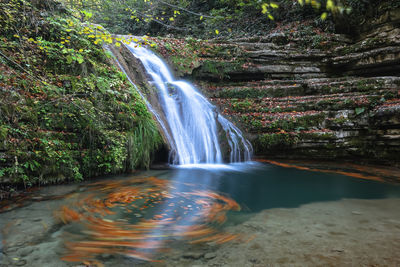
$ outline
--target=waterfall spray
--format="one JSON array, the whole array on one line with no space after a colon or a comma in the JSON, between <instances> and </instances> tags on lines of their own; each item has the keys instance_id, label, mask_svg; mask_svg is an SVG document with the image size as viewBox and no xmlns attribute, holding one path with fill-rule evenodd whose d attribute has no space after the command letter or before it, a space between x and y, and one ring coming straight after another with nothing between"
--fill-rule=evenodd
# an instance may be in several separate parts
<instances>
[{"instance_id":1,"label":"waterfall spray","mask_svg":"<svg viewBox=\"0 0 400 267\"><path fill-rule=\"evenodd\" d=\"M146 71L151 76L151 81L158 90L158 96L160 104L170 130L174 151L171 152L172 163L181 165L205 163L212 164L219 164L223 163L223 157L219 140L218 130L219 125L225 133L226 138L229 145L230 157L231 162L247 161L251 159L252 148L250 143L243 136L241 131L228 120L218 113L215 107L191 84L185 81L175 80L171 72L164 61L147 48L132 43L127 46L134 56L141 61Z\"/></svg>"}]
</instances>

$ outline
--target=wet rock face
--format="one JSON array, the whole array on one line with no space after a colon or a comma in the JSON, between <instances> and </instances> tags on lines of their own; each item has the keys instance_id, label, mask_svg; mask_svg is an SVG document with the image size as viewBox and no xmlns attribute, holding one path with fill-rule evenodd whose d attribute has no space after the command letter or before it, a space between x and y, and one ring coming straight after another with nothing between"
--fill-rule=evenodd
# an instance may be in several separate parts
<instances>
[{"instance_id":1,"label":"wet rock face","mask_svg":"<svg viewBox=\"0 0 400 267\"><path fill-rule=\"evenodd\" d=\"M157 89L153 86L148 83L148 81L150 78L139 59L135 58L132 54L127 47L123 46L119 48L114 46L107 47L112 53L115 57L116 60L109 62L119 68L122 67L125 73L133 83L137 86L139 91L144 95L147 100L157 112L160 116L163 121L166 121L161 112L162 109L158 101ZM165 146L170 150L170 144L168 143L168 139L163 131L163 128L159 125L158 121L155 121L160 132L162 136ZM170 89L173 90L173 88ZM168 134L171 135L171 133Z\"/></svg>"},{"instance_id":2,"label":"wet rock face","mask_svg":"<svg viewBox=\"0 0 400 267\"><path fill-rule=\"evenodd\" d=\"M360 75L364 76L387 75L398 75L400 68L400 30L399 26L400 20L400 2L396 0L394 1L379 1L371 4L364 15L358 15L360 20L359 24L352 25L352 35L356 42L350 46L346 47L340 47L334 51L340 55L335 55L330 62L333 67L340 68L348 75ZM346 18L338 19L336 23L346 23Z\"/></svg>"},{"instance_id":3,"label":"wet rock face","mask_svg":"<svg viewBox=\"0 0 400 267\"><path fill-rule=\"evenodd\" d=\"M263 37L232 39L215 42L202 43L200 49L189 43L184 47L193 47L192 53L182 53L181 58L187 54L196 59L196 64L186 73L181 75L194 81L211 99L223 113L242 127L254 144L256 155L281 158L309 158L330 159L339 158L360 160L400 166L400 10L398 6L390 9L380 8L376 15L367 17L360 27L357 36L334 34L326 34L303 27L307 33L299 37L284 31L267 35ZM178 55L179 51L172 55L175 59ZM162 54L168 60L170 54ZM180 66L175 66L178 74Z\"/></svg>"}]
</instances>

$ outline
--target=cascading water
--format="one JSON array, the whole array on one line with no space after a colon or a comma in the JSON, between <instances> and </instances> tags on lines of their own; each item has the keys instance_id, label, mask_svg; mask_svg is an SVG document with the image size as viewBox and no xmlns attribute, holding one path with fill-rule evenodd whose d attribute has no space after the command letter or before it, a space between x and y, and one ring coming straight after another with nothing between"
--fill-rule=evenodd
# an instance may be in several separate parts
<instances>
[{"instance_id":1,"label":"cascading water","mask_svg":"<svg viewBox=\"0 0 400 267\"><path fill-rule=\"evenodd\" d=\"M104 47L108 50L107 51L114 55L116 62L118 65L120 69L126 76L129 81L135 88L145 103L147 107L150 111L155 117L161 127L166 138L171 147L172 150L175 150L174 146L174 143L171 137L168 132L166 125L152 106L147 100L143 94L135 84L129 77L129 76L123 66L122 66L109 47Z\"/></svg>"},{"instance_id":2,"label":"cascading water","mask_svg":"<svg viewBox=\"0 0 400 267\"><path fill-rule=\"evenodd\" d=\"M173 164L177 164L181 165L205 163L212 164L219 164L223 163L223 157L218 137L218 123L224 131L230 148L230 162L246 161L250 160L252 151L251 145L242 135L240 130L215 110L217 109L189 83L184 81L175 80L167 66L161 59L148 49L133 43L127 46L134 56L140 60L158 90L159 102L168 124L173 142L171 154Z\"/></svg>"}]
</instances>

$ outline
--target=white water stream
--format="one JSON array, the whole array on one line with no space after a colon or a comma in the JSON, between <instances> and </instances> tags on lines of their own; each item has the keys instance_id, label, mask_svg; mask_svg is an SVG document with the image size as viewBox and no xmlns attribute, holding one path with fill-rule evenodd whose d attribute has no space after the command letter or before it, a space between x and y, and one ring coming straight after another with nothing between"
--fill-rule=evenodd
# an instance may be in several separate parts
<instances>
[{"instance_id":1,"label":"white water stream","mask_svg":"<svg viewBox=\"0 0 400 267\"><path fill-rule=\"evenodd\" d=\"M220 146L221 130L225 131L222 138L226 138L229 146L230 158L230 162L248 161L251 159L252 149L251 145L243 136L241 131L228 120L218 113L215 107L202 95L198 91L193 85L187 82L175 79L166 64L157 56L151 51L141 46L132 43L127 46L134 56L141 61L145 69L152 79L152 82L158 90L158 96L160 104L170 130L172 142L170 145L172 149L171 154L172 163L181 165L207 163L208 164L219 164L223 163L223 153Z\"/></svg>"}]
</instances>

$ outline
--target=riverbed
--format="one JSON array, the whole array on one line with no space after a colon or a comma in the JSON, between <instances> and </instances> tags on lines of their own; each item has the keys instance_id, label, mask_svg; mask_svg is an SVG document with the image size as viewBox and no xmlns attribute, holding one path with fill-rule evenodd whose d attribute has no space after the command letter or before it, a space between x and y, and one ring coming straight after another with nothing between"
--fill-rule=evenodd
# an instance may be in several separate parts
<instances>
[{"instance_id":1,"label":"riverbed","mask_svg":"<svg viewBox=\"0 0 400 267\"><path fill-rule=\"evenodd\" d=\"M18 200L4 206L0 214L1 240L1 266L140 266L363 266L400 266L400 188L395 179L387 179L378 175L367 175L359 170L347 171L340 170L320 171L315 169L254 162L228 165L194 165L164 170L139 172L132 175L106 177L77 185L61 185L41 188Z\"/></svg>"}]
</instances>

